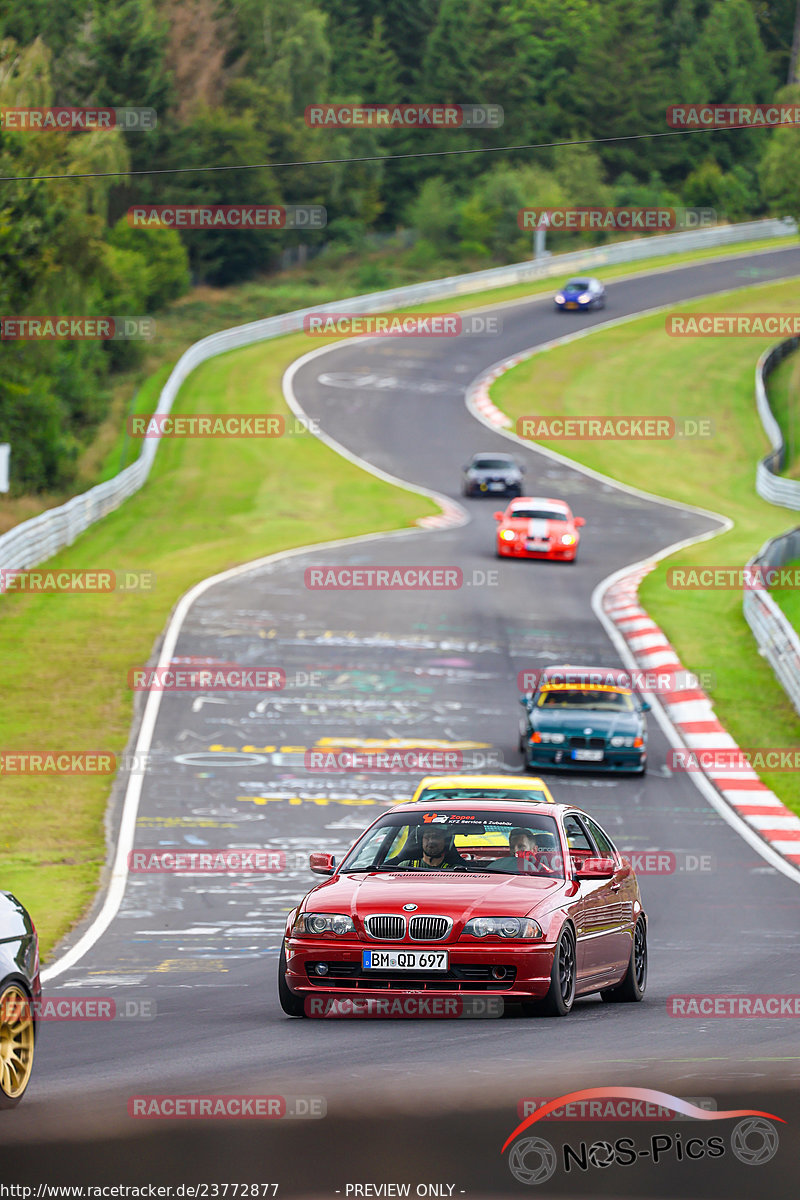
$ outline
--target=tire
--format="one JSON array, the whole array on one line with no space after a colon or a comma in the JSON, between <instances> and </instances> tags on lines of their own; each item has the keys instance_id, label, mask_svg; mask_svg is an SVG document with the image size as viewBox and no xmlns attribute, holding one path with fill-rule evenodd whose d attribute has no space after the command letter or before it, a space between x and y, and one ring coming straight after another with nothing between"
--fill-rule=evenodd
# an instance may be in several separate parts
<instances>
[{"instance_id":1,"label":"tire","mask_svg":"<svg viewBox=\"0 0 800 1200\"><path fill-rule=\"evenodd\" d=\"M621 983L600 993L603 1001L612 1003L617 1002L638 1002L642 1000L646 989L647 977L647 930L645 917L640 914L636 923L631 951L631 956L626 974Z\"/></svg>"},{"instance_id":2,"label":"tire","mask_svg":"<svg viewBox=\"0 0 800 1200\"><path fill-rule=\"evenodd\" d=\"M284 1013L293 1017L305 1017L305 1011L304 998L293 993L286 982L286 975L287 965L284 945L281 945L278 972L278 994L281 1007Z\"/></svg>"},{"instance_id":3,"label":"tire","mask_svg":"<svg viewBox=\"0 0 800 1200\"><path fill-rule=\"evenodd\" d=\"M33 1067L35 1035L31 998L23 983L10 979L0 989L0 1109L14 1108L19 1104L29 1084Z\"/></svg>"},{"instance_id":4,"label":"tire","mask_svg":"<svg viewBox=\"0 0 800 1200\"><path fill-rule=\"evenodd\" d=\"M544 998L536 1001L524 1001L522 1007L525 1016L561 1017L568 1015L572 1008L575 996L577 967L575 934L571 926L567 924L562 930L555 949L549 989Z\"/></svg>"}]
</instances>

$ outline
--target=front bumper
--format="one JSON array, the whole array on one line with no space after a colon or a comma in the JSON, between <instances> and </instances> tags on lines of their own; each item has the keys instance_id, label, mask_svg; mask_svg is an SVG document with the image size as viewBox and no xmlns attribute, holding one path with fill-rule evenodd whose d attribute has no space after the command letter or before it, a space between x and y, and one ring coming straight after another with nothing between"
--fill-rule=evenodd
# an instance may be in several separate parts
<instances>
[{"instance_id":1,"label":"front bumper","mask_svg":"<svg viewBox=\"0 0 800 1200\"><path fill-rule=\"evenodd\" d=\"M520 495L521 487L519 482L503 482L502 487L492 487L487 482L482 483L478 481L467 481L464 486L465 490L465 494L473 496L484 496L488 497L497 496Z\"/></svg>"},{"instance_id":2,"label":"front bumper","mask_svg":"<svg viewBox=\"0 0 800 1200\"><path fill-rule=\"evenodd\" d=\"M439 943L400 942L386 944L387 948L448 949L450 969L446 972L364 971L361 966L363 949L376 948L377 943L350 939L340 942L291 938L286 941L287 983L292 992L303 996L332 995L378 998L394 995L499 996L512 1001L541 998L549 988L555 945L548 942L483 945L472 947L458 941ZM325 976L315 975L313 965L325 962L329 969ZM494 979L492 968L505 969L504 979Z\"/></svg>"},{"instance_id":3,"label":"front bumper","mask_svg":"<svg viewBox=\"0 0 800 1200\"><path fill-rule=\"evenodd\" d=\"M570 748L566 746L545 745L540 743L534 745L526 744L525 755L527 763L532 770L545 769L594 772L624 773L638 771L647 764L647 751L638 749L622 749L606 748L603 761L580 761L572 758Z\"/></svg>"},{"instance_id":4,"label":"front bumper","mask_svg":"<svg viewBox=\"0 0 800 1200\"><path fill-rule=\"evenodd\" d=\"M563 546L553 546L545 551L532 551L527 549L523 543L511 542L497 538L497 554L503 557L511 557L557 561L573 561L577 552L577 545Z\"/></svg>"}]
</instances>

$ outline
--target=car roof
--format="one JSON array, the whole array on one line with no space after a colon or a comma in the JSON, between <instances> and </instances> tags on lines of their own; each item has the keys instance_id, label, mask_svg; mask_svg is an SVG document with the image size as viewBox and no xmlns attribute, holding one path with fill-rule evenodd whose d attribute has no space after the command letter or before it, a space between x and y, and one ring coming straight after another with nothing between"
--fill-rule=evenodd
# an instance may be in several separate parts
<instances>
[{"instance_id":1,"label":"car roof","mask_svg":"<svg viewBox=\"0 0 800 1200\"><path fill-rule=\"evenodd\" d=\"M513 455L506 452L488 451L481 451L473 453L472 458L482 458L486 457L506 459L510 461L515 461Z\"/></svg>"},{"instance_id":2,"label":"car roof","mask_svg":"<svg viewBox=\"0 0 800 1200\"><path fill-rule=\"evenodd\" d=\"M386 813L408 812L410 814L419 812L420 808L435 807L436 811L453 811L479 812L508 811L509 801L497 798L453 799L438 798L427 802L404 802L386 810ZM562 815L571 812L581 813L584 811L571 804L531 801L514 801L514 812L525 812L536 815L553 815L557 812Z\"/></svg>"},{"instance_id":3,"label":"car roof","mask_svg":"<svg viewBox=\"0 0 800 1200\"><path fill-rule=\"evenodd\" d=\"M527 790L547 787L540 777L530 776L521 778L517 776L491 775L442 775L442 776L425 776L417 786L422 787L474 787L499 788Z\"/></svg>"},{"instance_id":4,"label":"car roof","mask_svg":"<svg viewBox=\"0 0 800 1200\"><path fill-rule=\"evenodd\" d=\"M528 496L515 498L508 507L513 508L517 506L522 506L532 504L547 506L564 510L570 508L566 501L551 498Z\"/></svg>"}]
</instances>

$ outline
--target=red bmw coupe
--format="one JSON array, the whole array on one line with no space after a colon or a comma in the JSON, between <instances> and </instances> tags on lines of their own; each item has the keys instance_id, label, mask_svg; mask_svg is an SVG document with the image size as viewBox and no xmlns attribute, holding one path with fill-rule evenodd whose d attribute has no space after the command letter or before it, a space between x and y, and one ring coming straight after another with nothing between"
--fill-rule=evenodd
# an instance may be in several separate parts
<instances>
[{"instance_id":1,"label":"red bmw coupe","mask_svg":"<svg viewBox=\"0 0 800 1200\"><path fill-rule=\"evenodd\" d=\"M584 518L574 517L567 503L556 499L535 497L521 497L512 501L504 512L495 512L494 517L500 523L497 532L496 552L499 557L514 557L537 558L574 562L580 541L579 528L585 525Z\"/></svg>"},{"instance_id":2,"label":"red bmw coupe","mask_svg":"<svg viewBox=\"0 0 800 1200\"><path fill-rule=\"evenodd\" d=\"M320 997L376 998L433 995L456 997L496 996L520 1003L526 1015L565 1016L578 996L599 992L606 1001L641 1001L647 979L647 920L633 868L594 819L571 805L482 799L400 804L384 813L362 834L338 867L332 854L311 854L311 870L331 877L317 885L289 915L279 962L278 988L281 1007L290 1016L313 1015Z\"/></svg>"}]
</instances>

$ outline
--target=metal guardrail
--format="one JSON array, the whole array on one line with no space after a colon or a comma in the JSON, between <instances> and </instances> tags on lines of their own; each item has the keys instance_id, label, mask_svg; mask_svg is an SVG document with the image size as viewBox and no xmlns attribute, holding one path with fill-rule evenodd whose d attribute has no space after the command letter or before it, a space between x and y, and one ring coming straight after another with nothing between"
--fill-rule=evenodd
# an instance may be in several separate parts
<instances>
[{"instance_id":1,"label":"metal guardrail","mask_svg":"<svg viewBox=\"0 0 800 1200\"><path fill-rule=\"evenodd\" d=\"M377 312L535 280L599 266L630 262L669 254L797 234L795 221L776 219L638 239L397 288L346 299L269 318L213 334L190 346L178 361L162 390L156 413L169 414L183 380L202 362L224 352L302 329L306 314L347 311L362 313ZM145 440L139 459L119 474L61 505L17 526L0 537L0 568L24 569L41 563L66 546L71 545L82 532L115 509L146 483L160 439Z\"/></svg>"},{"instance_id":2,"label":"metal guardrail","mask_svg":"<svg viewBox=\"0 0 800 1200\"><path fill-rule=\"evenodd\" d=\"M757 410L772 449L757 465L756 490L761 497L774 504L800 511L800 481L782 478L778 474L784 467L786 459L786 448L781 430L769 404L766 382L769 375L788 355L796 351L800 345L800 337L793 337L782 342L764 352L759 359L756 368L755 386Z\"/></svg>"},{"instance_id":3,"label":"metal guardrail","mask_svg":"<svg viewBox=\"0 0 800 1200\"><path fill-rule=\"evenodd\" d=\"M800 637L765 587L761 585L745 589L743 601L744 615L756 639L761 653L766 657L796 710L800 715ZM800 559L800 527L796 527L786 533L767 541L758 553L747 564L748 568L761 568L780 567L789 562Z\"/></svg>"},{"instance_id":4,"label":"metal guardrail","mask_svg":"<svg viewBox=\"0 0 800 1200\"><path fill-rule=\"evenodd\" d=\"M743 594L743 613L759 647L760 653L766 657L796 710L800 714L800 636L760 580L756 578ZM800 511L800 482L778 476L786 461L786 449L782 432L769 403L767 384L768 376L786 357L800 348L800 338L794 337L773 346L761 355L756 366L755 389L757 410L772 449L757 465L756 490L763 499L780 506ZM757 555L747 563L747 567L779 567L800 558L800 526L766 542Z\"/></svg>"}]
</instances>

